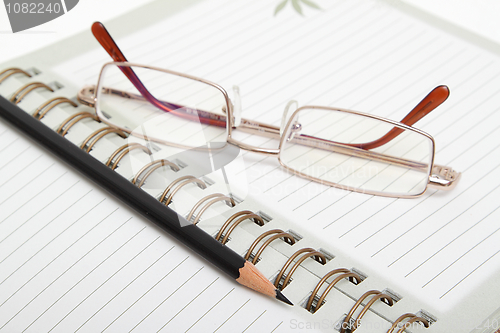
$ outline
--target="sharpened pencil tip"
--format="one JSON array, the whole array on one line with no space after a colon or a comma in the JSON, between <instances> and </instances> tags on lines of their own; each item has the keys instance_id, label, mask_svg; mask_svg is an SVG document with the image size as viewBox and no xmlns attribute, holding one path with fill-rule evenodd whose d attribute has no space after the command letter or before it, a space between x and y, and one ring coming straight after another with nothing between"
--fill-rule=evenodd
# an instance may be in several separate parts
<instances>
[{"instance_id":1,"label":"sharpened pencil tip","mask_svg":"<svg viewBox=\"0 0 500 333\"><path fill-rule=\"evenodd\" d=\"M285 303L293 306L293 303L288 300L281 292L280 290L276 289L276 299L277 299Z\"/></svg>"}]
</instances>

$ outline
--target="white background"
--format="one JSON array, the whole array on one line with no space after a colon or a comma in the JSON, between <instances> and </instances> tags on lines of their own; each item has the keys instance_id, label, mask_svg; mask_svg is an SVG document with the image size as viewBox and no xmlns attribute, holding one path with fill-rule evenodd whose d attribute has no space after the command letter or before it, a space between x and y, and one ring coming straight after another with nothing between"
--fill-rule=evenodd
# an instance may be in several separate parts
<instances>
[{"instance_id":1,"label":"white background","mask_svg":"<svg viewBox=\"0 0 500 333\"><path fill-rule=\"evenodd\" d=\"M64 15L54 20L28 30L14 34L12 33L4 5L0 9L0 43L1 47L0 58L0 63L58 41L86 29L90 29L91 23L95 21L106 21L151 1L152 0L80 0L76 7ZM496 0L395 0L405 2L430 12L439 17L464 27L482 36L500 43L500 20L497 19L500 12L500 1ZM329 0L317 0L318 4ZM278 4L278 0L273 0Z\"/></svg>"}]
</instances>

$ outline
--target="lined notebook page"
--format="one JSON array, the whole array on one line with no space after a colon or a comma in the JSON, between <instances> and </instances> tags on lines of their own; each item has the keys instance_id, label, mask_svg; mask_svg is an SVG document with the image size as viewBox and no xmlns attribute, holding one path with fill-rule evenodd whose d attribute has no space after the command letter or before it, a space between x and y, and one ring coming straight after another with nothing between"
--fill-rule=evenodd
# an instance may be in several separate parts
<instances>
[{"instance_id":1,"label":"lined notebook page","mask_svg":"<svg viewBox=\"0 0 500 333\"><path fill-rule=\"evenodd\" d=\"M279 304L241 286L222 275L209 264L161 231L137 216L42 150L34 146L2 121L0 125L0 332L226 332L271 332L286 331L291 315L286 305Z\"/></svg>"},{"instance_id":2,"label":"lined notebook page","mask_svg":"<svg viewBox=\"0 0 500 333\"><path fill-rule=\"evenodd\" d=\"M130 61L153 65L191 74L219 83L229 91L234 83L240 87L243 104L243 117L279 126L285 103L294 98L302 105L327 105L362 111L397 120L401 119L436 85L447 84L452 94L443 105L415 125L433 136L436 142L436 163L451 166L462 173L462 180L452 192L429 191L418 199L392 199L352 193L309 182L284 171L275 158L245 152L247 166L244 172L253 196L293 217L293 222L317 231L317 235L362 261L396 285L402 286L435 307L445 309L455 306L499 270L500 264L500 233L497 222L499 215L499 146L500 64L498 56L414 19L380 1L316 1L323 10L304 9L304 16L299 15L289 6L274 17L274 3L264 0L239 2L220 0L201 3L165 21L117 41ZM79 86L96 83L100 65L110 60L104 50L97 49L54 68L56 72ZM277 142L238 132L235 136L248 144L277 148ZM484 303L486 313L490 313L498 306Z\"/></svg>"}]
</instances>

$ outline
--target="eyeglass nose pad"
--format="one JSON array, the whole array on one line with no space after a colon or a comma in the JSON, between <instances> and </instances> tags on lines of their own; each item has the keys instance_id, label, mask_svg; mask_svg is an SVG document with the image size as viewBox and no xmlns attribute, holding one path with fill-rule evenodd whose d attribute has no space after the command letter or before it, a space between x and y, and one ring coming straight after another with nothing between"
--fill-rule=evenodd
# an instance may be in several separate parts
<instances>
[{"instance_id":1,"label":"eyeglass nose pad","mask_svg":"<svg viewBox=\"0 0 500 333\"><path fill-rule=\"evenodd\" d=\"M291 114L297 110L298 106L298 102L294 100L290 100L285 107L282 117L280 129L280 137L283 135L288 118L288 114L290 113Z\"/></svg>"},{"instance_id":2,"label":"eyeglass nose pad","mask_svg":"<svg viewBox=\"0 0 500 333\"><path fill-rule=\"evenodd\" d=\"M242 103L241 104L240 90L238 86L234 85L233 88L233 122L235 127L238 127L241 123Z\"/></svg>"}]
</instances>

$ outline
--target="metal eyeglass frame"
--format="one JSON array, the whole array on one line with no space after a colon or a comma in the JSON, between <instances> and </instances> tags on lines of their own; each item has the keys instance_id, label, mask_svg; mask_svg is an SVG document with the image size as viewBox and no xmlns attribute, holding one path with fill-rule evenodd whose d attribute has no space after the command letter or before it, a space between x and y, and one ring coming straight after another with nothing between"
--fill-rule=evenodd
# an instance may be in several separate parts
<instances>
[{"instance_id":1,"label":"metal eyeglass frame","mask_svg":"<svg viewBox=\"0 0 500 333\"><path fill-rule=\"evenodd\" d=\"M157 100L144 86L131 67L137 67L159 71L201 82L217 89L223 94L226 104L226 116L221 116L201 110L197 110L200 122L217 126L225 126L227 130L227 142L245 150L262 154L276 156L283 167L289 171L304 178L334 187L373 195L406 198L414 198L423 194L427 188L450 190L454 187L462 175L448 166L434 165L434 153L435 141L430 135L411 126L447 99L450 90L445 86L438 86L432 91L400 122L356 111L322 106L303 106L294 110L285 127L285 120L292 103L288 103L282 119L282 130L276 126L242 118L234 116L235 108L224 88L212 82L186 74L156 67L129 63L101 22L95 22L92 26L92 33L116 62L104 64L99 77L98 86L89 86L82 88L78 94L78 98L80 102L96 109L96 113L100 120L127 133L131 133L130 129L121 127L109 122L96 108L96 101L100 94L107 93L127 98L146 100L160 109L188 119L190 115L178 111L183 107ZM293 139L304 145L323 149L327 146L334 151L340 151L345 154L372 159L382 160L407 167L420 169L425 168L429 176L427 186L421 193L410 195L388 193L368 190L342 185L313 177L291 168L284 164L280 156L281 148L284 144L287 133L293 125L292 121L297 113L305 109L318 109L344 112L370 118L391 124L394 128L382 137L371 142L360 144L342 144L300 134ZM396 137L405 130L415 132L430 139L432 143L432 156L430 165L392 157L368 150L383 145ZM140 93L139 95L99 86L104 68L112 64L118 66ZM258 147L237 140L232 137L232 133L235 128L241 131L280 140L279 149L273 149Z\"/></svg>"}]
</instances>

